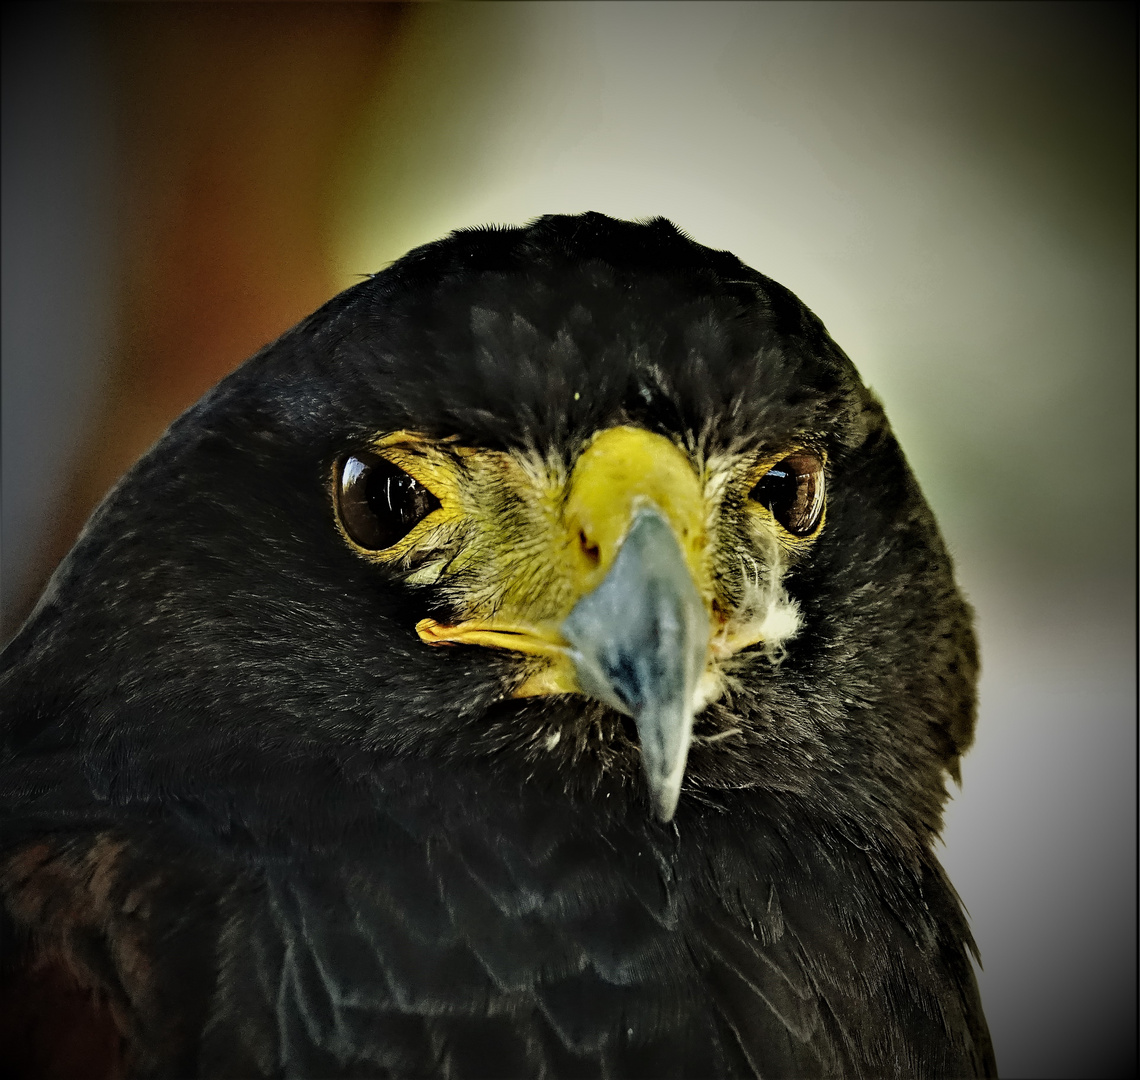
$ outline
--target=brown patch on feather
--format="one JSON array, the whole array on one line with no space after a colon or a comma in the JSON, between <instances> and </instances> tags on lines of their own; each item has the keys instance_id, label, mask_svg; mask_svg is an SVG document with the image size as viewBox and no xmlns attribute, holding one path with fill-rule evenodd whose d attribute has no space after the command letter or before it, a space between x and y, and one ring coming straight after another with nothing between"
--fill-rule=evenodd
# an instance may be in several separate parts
<instances>
[{"instance_id":1,"label":"brown patch on feather","mask_svg":"<svg viewBox=\"0 0 1140 1080\"><path fill-rule=\"evenodd\" d=\"M3 996L5 1021L0 1029L6 1059L23 1065L16 1075L114 1078L126 1075L136 1062L134 1048L140 1015L153 991L144 920L146 887L132 889L125 903L116 904L116 892L128 843L106 833L59 842L56 846L41 842L15 852L0 870L0 883L9 913L24 944L21 960L5 978Z\"/></svg>"}]
</instances>

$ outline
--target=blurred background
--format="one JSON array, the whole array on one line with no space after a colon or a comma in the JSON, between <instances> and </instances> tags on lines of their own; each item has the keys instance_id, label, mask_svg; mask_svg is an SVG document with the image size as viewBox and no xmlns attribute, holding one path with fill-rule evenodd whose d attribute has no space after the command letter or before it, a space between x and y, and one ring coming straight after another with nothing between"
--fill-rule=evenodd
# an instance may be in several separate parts
<instances>
[{"instance_id":1,"label":"blurred background","mask_svg":"<svg viewBox=\"0 0 1140 1080\"><path fill-rule=\"evenodd\" d=\"M961 583L977 612L983 659L979 733L949 814L942 857L970 912L985 966L979 977L1003 1077L1129 1077L1135 1074L1136 957L1135 430L1136 408L1136 16L1130 3L702 3L235 4L7 4L3 17L2 603L4 640L15 630L95 503L173 418L230 369L340 289L454 227L594 209L622 217L668 216L701 243L731 251L792 289L819 315L883 400L955 555Z\"/></svg>"}]
</instances>

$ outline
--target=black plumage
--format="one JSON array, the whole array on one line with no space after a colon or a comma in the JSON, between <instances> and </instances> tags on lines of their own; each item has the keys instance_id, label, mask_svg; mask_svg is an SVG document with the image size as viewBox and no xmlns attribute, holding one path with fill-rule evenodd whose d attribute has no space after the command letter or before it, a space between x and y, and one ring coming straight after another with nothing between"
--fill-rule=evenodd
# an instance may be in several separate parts
<instances>
[{"instance_id":1,"label":"black plumage","mask_svg":"<svg viewBox=\"0 0 1140 1080\"><path fill-rule=\"evenodd\" d=\"M949 776L972 738L976 663L970 620L934 522L879 405L817 319L791 293L727 255L696 245L663 219L637 225L594 215L543 218L524 228L467 230L420 249L337 297L245 364L179 420L103 503L3 659L4 1042L26 1073L68 1075L77 1060L97 1076L991 1076L995 1067L969 957L973 946L959 902L933 855ZM647 728L595 694L519 691L535 657L474 643L433 649L419 621L440 627L533 601L541 583L508 593L522 566L547 566L518 491L493 479L505 463L544 460L551 476L571 477L590 440L614 427L668 439L705 483L714 630L747 606L749 565L780 576L769 588L797 628L725 651L724 675L698 714L674 816L640 761ZM447 537L388 560L356 549L337 526L336 470L392 432L413 432L487 515L456 511ZM798 447L826 468L826 518L807 539L783 535L756 506L782 489L742 479ZM491 556L463 557L485 542L514 570L495 579ZM781 539L749 555L751 520Z\"/></svg>"}]
</instances>

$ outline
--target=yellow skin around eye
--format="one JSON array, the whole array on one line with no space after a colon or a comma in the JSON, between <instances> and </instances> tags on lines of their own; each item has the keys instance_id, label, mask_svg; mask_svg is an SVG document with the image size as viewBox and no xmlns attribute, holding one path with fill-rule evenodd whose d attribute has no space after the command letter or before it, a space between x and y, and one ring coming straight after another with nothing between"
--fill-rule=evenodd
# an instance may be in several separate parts
<instances>
[{"instance_id":1,"label":"yellow skin around eye","mask_svg":"<svg viewBox=\"0 0 1140 1080\"><path fill-rule=\"evenodd\" d=\"M408 581L437 584L462 615L453 626L422 618L415 630L428 645L467 644L505 649L533 657L514 696L577 692L574 670L559 628L576 603L604 580L639 508L652 504L671 525L695 586L708 611L712 639L704 701L712 700L722 689L717 664L780 626L787 637L799 624L772 618L773 605L786 598L779 583L786 561L807 549L823 524L808 538L793 537L747 495L767 470L798 446L762 460L731 457L696 462L670 439L640 428L621 426L600 431L584 446L569 475L560 461L529 454L483 450L400 431L377 439L372 447L426 486L442 504L391 548L368 552L344 538L367 559L403 570Z\"/></svg>"}]
</instances>

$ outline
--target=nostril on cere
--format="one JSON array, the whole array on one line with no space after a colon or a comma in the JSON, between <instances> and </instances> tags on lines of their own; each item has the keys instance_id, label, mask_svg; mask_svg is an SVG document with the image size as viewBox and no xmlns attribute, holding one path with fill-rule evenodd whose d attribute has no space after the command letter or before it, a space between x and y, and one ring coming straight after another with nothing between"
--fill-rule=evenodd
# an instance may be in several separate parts
<instances>
[{"instance_id":1,"label":"nostril on cere","mask_svg":"<svg viewBox=\"0 0 1140 1080\"><path fill-rule=\"evenodd\" d=\"M598 545L590 542L584 530L580 529L578 535L580 548L583 553L592 564L597 565L600 560L600 551Z\"/></svg>"}]
</instances>

